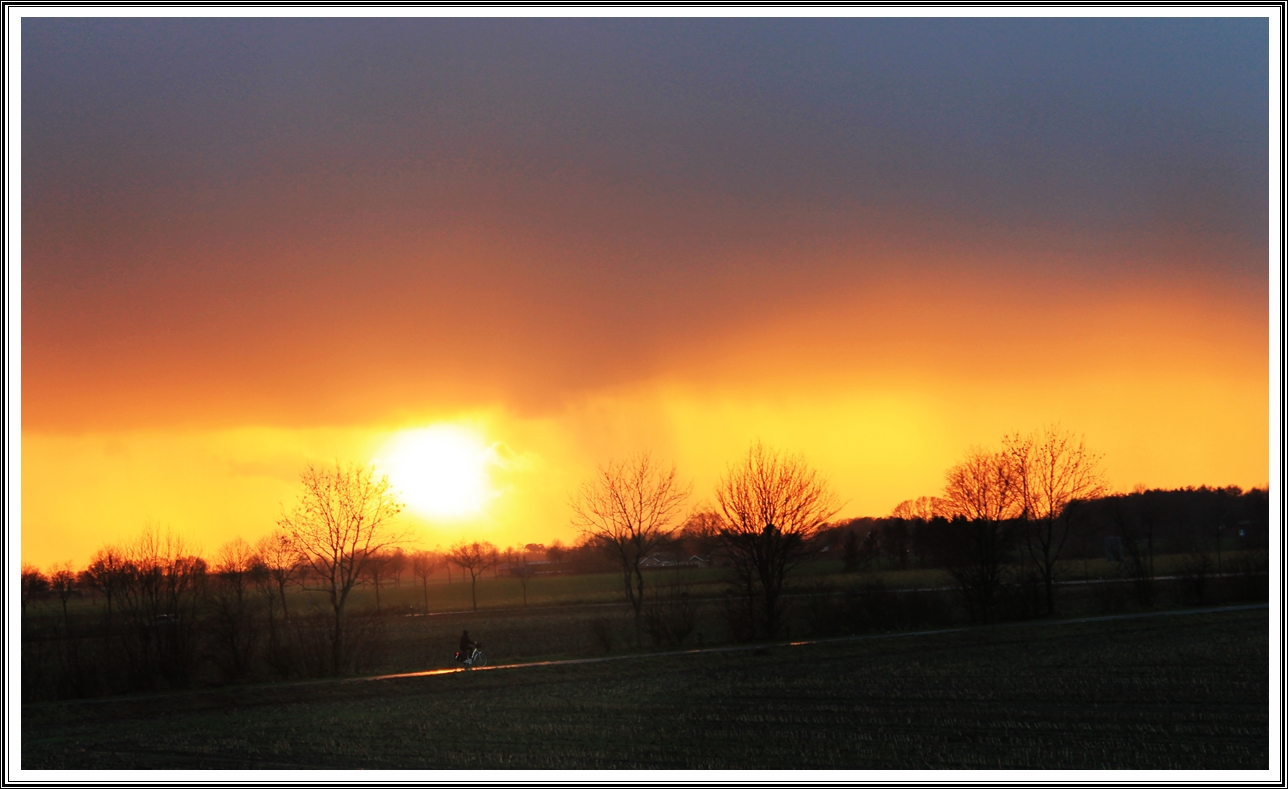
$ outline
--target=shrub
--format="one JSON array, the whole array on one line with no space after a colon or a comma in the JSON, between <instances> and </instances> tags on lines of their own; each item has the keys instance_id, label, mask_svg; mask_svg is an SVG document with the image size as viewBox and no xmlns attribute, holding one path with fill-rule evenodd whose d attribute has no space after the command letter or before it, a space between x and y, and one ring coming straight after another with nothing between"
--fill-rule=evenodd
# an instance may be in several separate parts
<instances>
[{"instance_id":1,"label":"shrub","mask_svg":"<svg viewBox=\"0 0 1288 789\"><path fill-rule=\"evenodd\" d=\"M654 599L644 610L645 625L655 645L672 646L682 644L694 630L696 621L694 606L687 591L676 591L673 587L664 594L655 594Z\"/></svg>"}]
</instances>

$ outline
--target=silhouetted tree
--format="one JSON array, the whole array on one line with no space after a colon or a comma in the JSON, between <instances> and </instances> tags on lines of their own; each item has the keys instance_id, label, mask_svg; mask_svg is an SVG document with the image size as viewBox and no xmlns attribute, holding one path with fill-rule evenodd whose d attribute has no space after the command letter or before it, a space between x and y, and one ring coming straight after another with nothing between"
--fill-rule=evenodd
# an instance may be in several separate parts
<instances>
[{"instance_id":1,"label":"silhouetted tree","mask_svg":"<svg viewBox=\"0 0 1288 789\"><path fill-rule=\"evenodd\" d=\"M940 498L931 496L923 496L915 499L904 501L897 505L891 513L891 517L903 520L911 520L928 521L946 514L949 508L949 504Z\"/></svg>"},{"instance_id":2,"label":"silhouetted tree","mask_svg":"<svg viewBox=\"0 0 1288 789\"><path fill-rule=\"evenodd\" d=\"M435 557L431 552L420 550L411 555L410 564L413 574L422 581L424 600L424 612L429 613L428 596L428 578L432 575L435 564Z\"/></svg>"},{"instance_id":3,"label":"silhouetted tree","mask_svg":"<svg viewBox=\"0 0 1288 789\"><path fill-rule=\"evenodd\" d=\"M77 577L69 561L54 567L49 576L49 585L58 597L61 605L64 622L64 632L70 636L70 626L68 612L68 603L70 599L77 591Z\"/></svg>"},{"instance_id":4,"label":"silhouetted tree","mask_svg":"<svg viewBox=\"0 0 1288 789\"><path fill-rule=\"evenodd\" d=\"M1047 614L1054 614L1054 589L1058 561L1070 534L1076 508L1080 503L1104 495L1105 485L1099 467L1101 457L1086 448L1083 439L1057 427L1048 427L1029 436L1010 436L1004 441L1018 481L1022 517L1025 522L1024 541L1028 554L1044 585Z\"/></svg>"},{"instance_id":5,"label":"silhouetted tree","mask_svg":"<svg viewBox=\"0 0 1288 789\"><path fill-rule=\"evenodd\" d=\"M163 533L155 526L148 526L138 538L125 549L127 573L119 595L120 611L130 627L125 643L134 683L140 687L151 687L159 676L172 686L185 686L189 680L196 656L196 615L203 596L207 572L206 561L192 554L182 539L168 531Z\"/></svg>"},{"instance_id":6,"label":"silhouetted tree","mask_svg":"<svg viewBox=\"0 0 1288 789\"><path fill-rule=\"evenodd\" d=\"M748 612L754 633L759 620L764 623L761 632L767 639L776 636L781 624L782 594L788 573L804 555L806 543L838 509L835 498L824 479L799 456L781 454L758 443L752 445L745 459L731 466L718 483L715 496L722 515L718 535L747 598Z\"/></svg>"},{"instance_id":7,"label":"silhouetted tree","mask_svg":"<svg viewBox=\"0 0 1288 789\"><path fill-rule=\"evenodd\" d=\"M249 544L238 536L222 546L216 558L211 600L213 609L213 634L218 648L213 658L229 679L236 680L247 675L259 633L249 597L252 589L257 557Z\"/></svg>"},{"instance_id":8,"label":"silhouetted tree","mask_svg":"<svg viewBox=\"0 0 1288 789\"><path fill-rule=\"evenodd\" d=\"M302 491L296 507L280 519L279 526L311 570L309 590L326 593L334 615L332 635L332 668L337 675L344 667L344 609L350 592L361 576L370 557L381 549L404 540L406 535L394 528L393 521L402 509L386 477L374 478L371 470L354 464L344 465L337 463L333 469L320 469L310 464L301 475Z\"/></svg>"},{"instance_id":9,"label":"silhouetted tree","mask_svg":"<svg viewBox=\"0 0 1288 789\"><path fill-rule=\"evenodd\" d=\"M677 539L686 546L691 555L702 557L712 562L717 562L722 558L718 555L722 549L719 534L722 522L721 514L710 509L701 509L690 514L679 529Z\"/></svg>"},{"instance_id":10,"label":"silhouetted tree","mask_svg":"<svg viewBox=\"0 0 1288 789\"><path fill-rule=\"evenodd\" d=\"M371 580L374 587L377 612L381 612L381 591L382 579L387 576L391 557L389 553L384 551L377 551L366 558L364 576Z\"/></svg>"},{"instance_id":11,"label":"silhouetted tree","mask_svg":"<svg viewBox=\"0 0 1288 789\"><path fill-rule=\"evenodd\" d=\"M583 485L579 494L571 503L574 514L573 523L605 555L612 558L622 575L626 597L634 612L638 639L644 596L644 579L641 562L664 543L677 527L676 518L691 489L678 481L674 466L665 468L656 463L647 451L620 462L612 462L600 467L594 480Z\"/></svg>"},{"instance_id":12,"label":"silhouetted tree","mask_svg":"<svg viewBox=\"0 0 1288 789\"><path fill-rule=\"evenodd\" d=\"M34 597L48 590L49 582L45 575L35 565L25 564L21 568L21 612L24 616L28 604Z\"/></svg>"},{"instance_id":13,"label":"silhouetted tree","mask_svg":"<svg viewBox=\"0 0 1288 789\"><path fill-rule=\"evenodd\" d=\"M950 531L956 545L950 571L962 591L973 619L990 619L993 615L997 594L1003 582L1008 553L1013 549L1016 534L1013 521L1022 511L1018 474L1011 454L972 448L964 460L948 471L944 497L948 509L953 515Z\"/></svg>"},{"instance_id":14,"label":"silhouetted tree","mask_svg":"<svg viewBox=\"0 0 1288 789\"><path fill-rule=\"evenodd\" d=\"M120 549L114 546L105 546L95 553L83 574L87 585L104 595L106 606L106 618L110 629L112 619L113 599L125 581L126 561Z\"/></svg>"},{"instance_id":15,"label":"silhouetted tree","mask_svg":"<svg viewBox=\"0 0 1288 789\"><path fill-rule=\"evenodd\" d=\"M393 580L394 584L394 588L399 588L401 574L408 568L409 562L409 557L401 547L397 547L388 553L387 562L387 573Z\"/></svg>"},{"instance_id":16,"label":"silhouetted tree","mask_svg":"<svg viewBox=\"0 0 1288 789\"><path fill-rule=\"evenodd\" d=\"M489 542L474 541L470 543L459 543L451 548L448 555L451 561L469 572L471 580L472 609L477 611L477 579L488 567L492 566L497 562L498 554L495 546Z\"/></svg>"},{"instance_id":17,"label":"silhouetted tree","mask_svg":"<svg viewBox=\"0 0 1288 789\"><path fill-rule=\"evenodd\" d=\"M546 551L548 561L557 568L561 567L566 558L567 549L561 540L555 538Z\"/></svg>"},{"instance_id":18,"label":"silhouetted tree","mask_svg":"<svg viewBox=\"0 0 1288 789\"><path fill-rule=\"evenodd\" d=\"M256 544L256 556L280 600L284 619L290 619L286 593L287 586L296 581L300 575L300 553L293 544L288 534L280 532L263 536Z\"/></svg>"},{"instance_id":19,"label":"silhouetted tree","mask_svg":"<svg viewBox=\"0 0 1288 789\"><path fill-rule=\"evenodd\" d=\"M523 604L526 608L527 602L527 591L529 582L534 574L534 568L528 562L526 552L520 552L515 562L511 567L512 574L516 576L519 580L521 585Z\"/></svg>"}]
</instances>

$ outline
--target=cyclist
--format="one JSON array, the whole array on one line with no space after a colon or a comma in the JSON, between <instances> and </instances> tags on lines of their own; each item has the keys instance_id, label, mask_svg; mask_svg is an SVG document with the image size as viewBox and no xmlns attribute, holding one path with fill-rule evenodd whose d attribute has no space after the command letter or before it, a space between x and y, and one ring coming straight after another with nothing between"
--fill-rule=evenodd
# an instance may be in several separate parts
<instances>
[{"instance_id":1,"label":"cyclist","mask_svg":"<svg viewBox=\"0 0 1288 789\"><path fill-rule=\"evenodd\" d=\"M459 646L458 659L463 662L471 657L473 650L479 645L469 637L468 630L464 630L460 639Z\"/></svg>"}]
</instances>

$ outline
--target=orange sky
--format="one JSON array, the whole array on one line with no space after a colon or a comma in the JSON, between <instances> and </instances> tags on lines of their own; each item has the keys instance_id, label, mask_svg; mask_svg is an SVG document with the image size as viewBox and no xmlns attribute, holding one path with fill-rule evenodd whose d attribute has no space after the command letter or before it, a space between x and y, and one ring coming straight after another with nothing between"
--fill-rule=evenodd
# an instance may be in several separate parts
<instances>
[{"instance_id":1,"label":"orange sky","mask_svg":"<svg viewBox=\"0 0 1288 789\"><path fill-rule=\"evenodd\" d=\"M940 492L944 471L970 447L1055 422L1086 436L1115 488L1269 483L1271 293L1268 268L1264 24L988 22L818 24L810 21L562 22L63 20L23 28L21 549L24 562L84 561L101 544L133 538L147 522L175 529L212 554L227 539L265 534L292 499L305 463L377 459L400 430L455 424L490 448L484 469L493 493L480 513L453 519L406 515L427 547L480 536L504 545L574 539L567 500L598 463L649 447L695 483L694 506L710 500L715 479L754 440L803 455L833 482L848 516L887 514L902 499Z\"/></svg>"},{"instance_id":2,"label":"orange sky","mask_svg":"<svg viewBox=\"0 0 1288 789\"><path fill-rule=\"evenodd\" d=\"M25 431L23 440L24 559L41 563L85 559L98 545L131 538L145 522L166 525L191 536L208 552L237 534L252 539L268 531L294 493L304 463L376 458L393 432L444 422L465 427L500 450L486 471L496 496L479 516L430 522L413 511L405 515L426 547L479 536L504 545L572 539L567 499L598 463L645 447L674 462L695 485L693 505L712 500L712 487L723 468L755 439L803 454L828 475L844 502L843 516L887 514L902 499L940 492L944 471L972 444L996 444L1002 434L1055 422L1080 432L1101 453L1112 486L1265 485L1268 480L1266 322L1254 312L1221 309L1212 294L1155 288L1148 297L1121 295L1090 306L1072 294L1045 301L1028 289L993 288L986 294L960 282L927 284L910 305L887 287L823 301L809 309L677 350L671 368L571 393L553 407L483 399L471 408L413 408L364 423L321 425L235 423Z\"/></svg>"}]
</instances>

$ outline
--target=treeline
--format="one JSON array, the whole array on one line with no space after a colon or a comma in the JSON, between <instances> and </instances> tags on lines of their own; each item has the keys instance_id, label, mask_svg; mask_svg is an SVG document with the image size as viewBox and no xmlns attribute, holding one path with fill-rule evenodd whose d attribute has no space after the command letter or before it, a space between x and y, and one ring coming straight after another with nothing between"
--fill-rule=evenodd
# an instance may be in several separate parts
<instances>
[{"instance_id":1,"label":"treeline","mask_svg":"<svg viewBox=\"0 0 1288 789\"><path fill-rule=\"evenodd\" d=\"M298 504L257 544L234 538L207 560L177 537L149 528L133 543L100 548L86 567L22 568L23 698L56 698L184 687L194 684L346 674L376 664L384 636L382 589L417 584L428 612L431 581L469 582L475 609L479 579L504 575L518 579L526 606L529 580L541 574L615 571L632 612L637 646L647 631L655 643L680 644L693 626L693 603L678 585L658 586L644 574L651 568L688 565L726 567L728 628L736 639L775 638L787 629L789 582L802 563L836 558L844 572L919 568L945 571L971 621L1056 613L1059 585L1077 559L1108 558L1142 606L1154 605L1158 576L1155 557L1183 555L1168 571L1183 576L1187 602L1207 603L1218 586L1226 598L1264 599L1269 506L1267 490L1229 488L1107 493L1096 455L1065 430L1049 428L1029 434L1005 436L999 449L974 448L946 473L943 493L902 502L889 517L830 522L838 508L828 483L801 458L755 444L716 484L713 504L682 509L693 488L647 453L604 465L573 501L574 522L582 532L577 544L499 548L485 541L461 542L446 550L408 550L409 535L396 524L402 505L367 467L306 468ZM911 597L877 591L843 611L819 608L818 622L860 621L888 627L915 624L929 614L912 614ZM354 612L350 593L363 586L374 591L374 608ZM41 617L27 615L32 600L45 600ZM69 605L88 596L95 605Z\"/></svg>"},{"instance_id":2,"label":"treeline","mask_svg":"<svg viewBox=\"0 0 1288 789\"><path fill-rule=\"evenodd\" d=\"M1246 490L1233 486L1222 488L1155 489L1107 496L1080 504L1076 519L1076 528L1066 552L1065 559L1107 558L1107 550L1121 552L1120 539L1156 555L1211 551L1214 562L1221 546L1229 550L1264 550L1267 546L1269 510L1268 490L1260 488ZM901 503L889 517L857 517L833 524L815 541L815 550L844 561L846 572L873 569L945 568L953 562L944 533L951 519L943 512L941 500L928 498Z\"/></svg>"},{"instance_id":3,"label":"treeline","mask_svg":"<svg viewBox=\"0 0 1288 789\"><path fill-rule=\"evenodd\" d=\"M337 672L331 643L334 616L322 610L330 582L279 533L267 535L253 545L238 537L226 543L210 558L201 556L180 537L149 527L132 542L101 547L83 569L64 562L46 571L24 564L21 575L21 609L23 621L23 688L39 698L79 697L121 692L181 688L196 684L321 676ZM381 599L381 590L419 588L423 611L429 611L433 584L470 583L486 576L513 575L525 582L535 575L605 571L604 559L587 545L566 547L558 544L497 549L487 543L464 544L445 550L410 550L395 546L367 553L356 586L367 589L370 608L349 614L350 629L342 645L338 673L350 673L370 663L379 647L382 615L409 613L408 604L393 608ZM41 616L30 610L38 602Z\"/></svg>"},{"instance_id":4,"label":"treeline","mask_svg":"<svg viewBox=\"0 0 1288 789\"><path fill-rule=\"evenodd\" d=\"M184 688L196 684L321 676L334 670L329 641L330 621L313 605L302 606L293 589L318 588L323 580L277 536L266 537L253 547L240 538L227 542L210 561L192 551L181 537L147 528L136 540L123 545L104 546L79 573L65 563L46 574L31 566L23 566L21 582L23 625L23 685L24 699L80 697L125 692ZM390 552L370 565L367 580L377 587L410 571L423 570L428 557ZM368 660L379 625L371 615L355 617L353 635L341 660L347 667L358 668ZM34 601L45 601L44 616L36 617L29 611ZM57 605L50 616L49 601Z\"/></svg>"},{"instance_id":5,"label":"treeline","mask_svg":"<svg viewBox=\"0 0 1288 789\"><path fill-rule=\"evenodd\" d=\"M1160 556L1180 557L1169 572L1185 583L1187 603L1206 603L1219 576L1239 576L1240 582L1264 585L1269 531L1269 501L1267 489L1193 487L1174 490L1145 490L1070 502L1060 511L1058 524L1068 530L1052 548L1052 558L1062 559L1065 576L1076 580L1078 561L1085 568L1090 560L1105 560L1130 586L1138 604L1149 606L1154 602L1159 574L1154 560ZM948 571L956 582L973 619L982 621L997 616L998 594L1007 588L1026 597L1017 607L1029 615L1053 611L1057 574L1045 576L1040 565L1044 536L1031 520L1022 515L984 524L953 512L951 504L941 497L925 497L901 503L888 518L860 517L837 523L822 531L814 543L815 555L839 558L846 573L882 569L935 569ZM1265 594L1242 590L1236 596L1258 598Z\"/></svg>"},{"instance_id":6,"label":"treeline","mask_svg":"<svg viewBox=\"0 0 1288 789\"><path fill-rule=\"evenodd\" d=\"M402 505L389 490L387 480L374 478L369 467L336 465L334 469L307 468L301 475L302 489L297 506L282 517L276 530L252 545L240 537L223 544L213 557L203 557L180 537L152 526L128 544L102 546L83 569L64 562L46 572L26 564L21 571L23 698L30 700L182 688L195 685L347 674L378 664L385 635L383 588L420 585L424 610L429 610L431 580L476 583L485 573L518 575L524 586L537 573L603 568L602 560L587 547L531 546L497 549L489 543L460 543L446 550L408 550L409 535L395 524ZM350 603L355 587L374 591L374 607L355 611ZM40 617L31 612L33 601L42 601Z\"/></svg>"}]
</instances>

